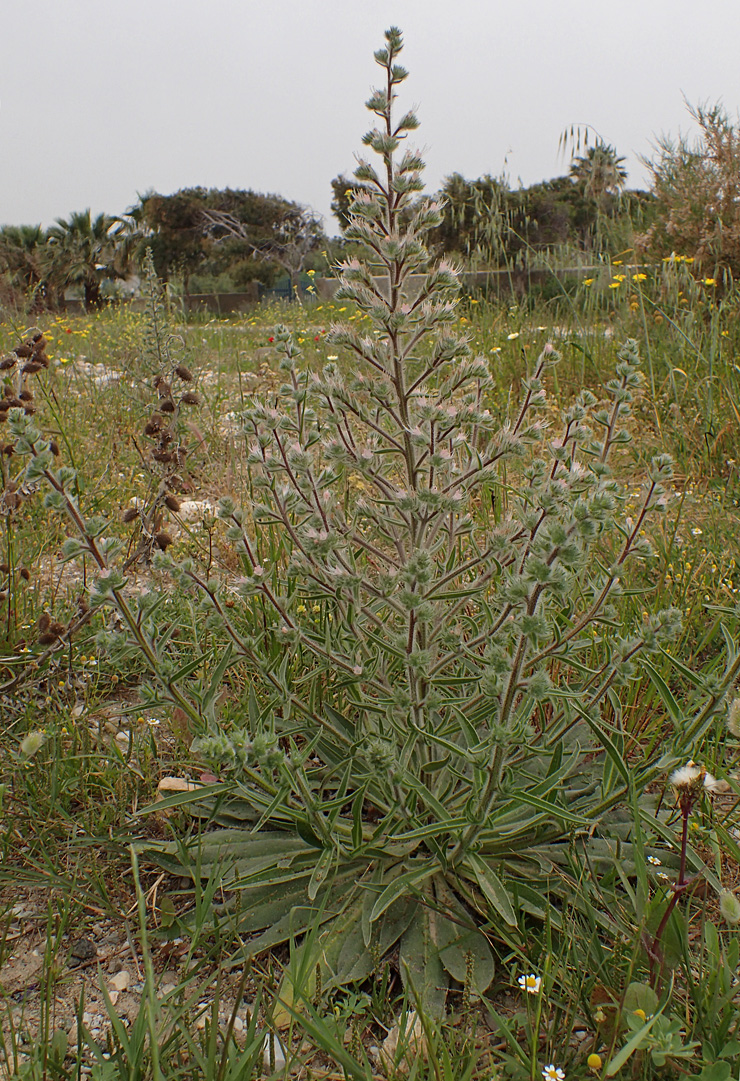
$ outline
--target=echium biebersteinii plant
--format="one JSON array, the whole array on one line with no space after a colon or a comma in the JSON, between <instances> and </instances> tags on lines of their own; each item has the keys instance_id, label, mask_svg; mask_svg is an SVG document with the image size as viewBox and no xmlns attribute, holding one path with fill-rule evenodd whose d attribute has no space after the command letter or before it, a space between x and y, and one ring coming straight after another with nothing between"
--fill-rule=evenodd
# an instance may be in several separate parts
<instances>
[{"instance_id":1,"label":"echium biebersteinii plant","mask_svg":"<svg viewBox=\"0 0 740 1081\"><path fill-rule=\"evenodd\" d=\"M298 929L286 914L307 899L337 911L318 947L329 981L361 977L374 954L400 940L401 966L427 1000L439 1000L449 975L460 980L469 950L480 990L492 976L491 949L471 918L471 909L515 927L520 911L544 914L546 873L571 855L566 840L580 829L598 839L619 801L655 771L655 763L626 768L618 689L638 674L641 655L656 651L680 626L676 610L661 611L632 634L620 626L614 605L631 558L651 555L643 530L649 512L661 510L671 462L662 454L651 463L639 513L629 526L620 526L621 490L608 466L613 449L630 441L624 424L642 380L636 342L623 344L605 405L585 390L562 415L560 432L551 433L541 418L547 372L559 356L548 344L523 381L520 405L502 426L490 415L491 371L457 329L458 269L446 260L431 268L423 235L440 221L440 205L420 197L422 160L401 145L418 123L412 112L395 119L396 91L407 74L397 63L402 36L393 28L376 57L386 82L366 103L379 122L363 139L380 161L359 160L348 237L367 253L344 262L338 298L353 301L362 319L332 327L328 340L350 363L329 363L318 376L300 365L300 351L285 327L275 331L286 381L277 399L260 401L242 415L255 502L242 508L225 499L219 511L246 570L239 590L248 607L262 604L266 627L260 638L243 637L221 598L209 589L238 655L250 658L268 692L242 732L207 737L197 744L204 755L231 771L244 807L271 833L257 845L252 878L249 841L215 833L204 840L208 852L239 852L248 931L271 925L254 950ZM286 830L295 838L286 858Z\"/></svg>"}]
</instances>

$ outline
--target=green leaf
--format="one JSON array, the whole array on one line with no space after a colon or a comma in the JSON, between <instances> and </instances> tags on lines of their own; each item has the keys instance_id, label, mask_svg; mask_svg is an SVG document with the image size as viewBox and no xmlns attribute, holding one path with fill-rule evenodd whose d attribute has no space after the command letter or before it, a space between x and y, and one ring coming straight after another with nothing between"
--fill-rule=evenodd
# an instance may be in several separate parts
<instances>
[{"instance_id":1,"label":"green leaf","mask_svg":"<svg viewBox=\"0 0 740 1081\"><path fill-rule=\"evenodd\" d=\"M466 985L470 965L472 990L480 996L489 987L495 972L494 958L489 943L483 934L469 926L471 918L445 885L437 881L436 888L437 899L443 908L438 923L438 936L440 947L440 958L446 970L460 984Z\"/></svg>"},{"instance_id":2,"label":"green leaf","mask_svg":"<svg viewBox=\"0 0 740 1081\"><path fill-rule=\"evenodd\" d=\"M509 926L517 927L517 919L508 893L495 873L481 857L473 853L469 853L463 864L468 866L485 897Z\"/></svg>"},{"instance_id":3,"label":"green leaf","mask_svg":"<svg viewBox=\"0 0 740 1081\"><path fill-rule=\"evenodd\" d=\"M439 955L438 927L441 918L434 911L422 906L418 913L418 918L414 919L401 938L399 954L399 967L404 985L429 1018L439 1019L444 1016L446 994L448 983L446 974Z\"/></svg>"},{"instance_id":4,"label":"green leaf","mask_svg":"<svg viewBox=\"0 0 740 1081\"><path fill-rule=\"evenodd\" d=\"M642 657L641 664L655 687L671 719L676 723L681 723L683 714L670 689L663 678L657 671L652 664Z\"/></svg>"},{"instance_id":5,"label":"green leaf","mask_svg":"<svg viewBox=\"0 0 740 1081\"><path fill-rule=\"evenodd\" d=\"M382 892L373 906L370 916L370 924L374 923L394 901L408 893L413 894L419 886L435 873L437 869L436 863L430 860L425 860L421 865L396 877Z\"/></svg>"},{"instance_id":6,"label":"green leaf","mask_svg":"<svg viewBox=\"0 0 740 1081\"><path fill-rule=\"evenodd\" d=\"M324 886L326 879L329 874L330 869L336 858L336 853L334 849L327 849L322 853L317 862L314 870L311 876L307 889L309 900L314 900L320 888Z\"/></svg>"},{"instance_id":7,"label":"green leaf","mask_svg":"<svg viewBox=\"0 0 740 1081\"><path fill-rule=\"evenodd\" d=\"M605 1077L613 1077L629 1059L634 1052L640 1045L655 1023L660 1013L657 1013L646 1021L646 1022L608 1063L605 1070Z\"/></svg>"}]
</instances>

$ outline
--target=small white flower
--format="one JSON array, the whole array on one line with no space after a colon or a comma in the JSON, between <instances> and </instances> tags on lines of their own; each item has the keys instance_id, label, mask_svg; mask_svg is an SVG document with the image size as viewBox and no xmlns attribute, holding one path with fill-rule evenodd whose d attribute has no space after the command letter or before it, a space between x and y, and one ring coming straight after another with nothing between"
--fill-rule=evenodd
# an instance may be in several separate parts
<instances>
[{"instance_id":1,"label":"small white flower","mask_svg":"<svg viewBox=\"0 0 740 1081\"><path fill-rule=\"evenodd\" d=\"M338 359L338 355L328 355L326 360L333 361L334 361Z\"/></svg>"},{"instance_id":2,"label":"small white flower","mask_svg":"<svg viewBox=\"0 0 740 1081\"><path fill-rule=\"evenodd\" d=\"M565 1073L561 1068L557 1068L554 1064L549 1064L543 1069L542 1074L544 1081L565 1081Z\"/></svg>"},{"instance_id":3,"label":"small white flower","mask_svg":"<svg viewBox=\"0 0 740 1081\"><path fill-rule=\"evenodd\" d=\"M535 974L530 974L528 975L523 975L518 978L518 983L521 990L534 995L539 994L541 986L541 977L539 977Z\"/></svg>"},{"instance_id":4,"label":"small white flower","mask_svg":"<svg viewBox=\"0 0 740 1081\"><path fill-rule=\"evenodd\" d=\"M507 338L509 340L513 340L517 339L520 335L519 332L513 332L509 334L508 333Z\"/></svg>"},{"instance_id":5,"label":"small white flower","mask_svg":"<svg viewBox=\"0 0 740 1081\"><path fill-rule=\"evenodd\" d=\"M655 866L660 866L662 862L659 858L651 855L647 857L647 861L651 864Z\"/></svg>"},{"instance_id":6,"label":"small white flower","mask_svg":"<svg viewBox=\"0 0 740 1081\"><path fill-rule=\"evenodd\" d=\"M696 536L700 536L703 534L703 530L700 527L696 527L691 529L691 531L692 535Z\"/></svg>"},{"instance_id":7,"label":"small white flower","mask_svg":"<svg viewBox=\"0 0 740 1081\"><path fill-rule=\"evenodd\" d=\"M686 765L675 770L671 775L669 779L671 784L677 788L686 788L693 787L702 775L702 769L691 760Z\"/></svg>"}]
</instances>

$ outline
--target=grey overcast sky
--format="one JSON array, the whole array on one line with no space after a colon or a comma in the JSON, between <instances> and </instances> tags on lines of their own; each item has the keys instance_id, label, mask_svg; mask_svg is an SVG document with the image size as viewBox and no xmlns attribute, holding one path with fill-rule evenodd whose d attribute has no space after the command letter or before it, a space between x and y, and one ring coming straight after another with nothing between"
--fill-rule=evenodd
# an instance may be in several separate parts
<instances>
[{"instance_id":1,"label":"grey overcast sky","mask_svg":"<svg viewBox=\"0 0 740 1081\"><path fill-rule=\"evenodd\" d=\"M421 123L415 142L425 153L427 188L433 192L452 171L471 177L506 171L513 184L527 184L566 172L568 163L558 156L558 136L572 124L589 124L626 157L632 186L645 185L645 174L637 162L657 134L693 130L682 98L694 103L722 101L734 117L740 104L740 0L421 0L1 0L0 141L0 223L48 223L77 209L121 213L149 188L168 193L187 186L233 187L280 193L324 213L329 233L338 231L329 211L331 177L351 170L370 118L362 105L381 74L371 58L387 25L399 25L405 36L404 63L411 75L402 88L401 107L416 106Z\"/></svg>"}]
</instances>

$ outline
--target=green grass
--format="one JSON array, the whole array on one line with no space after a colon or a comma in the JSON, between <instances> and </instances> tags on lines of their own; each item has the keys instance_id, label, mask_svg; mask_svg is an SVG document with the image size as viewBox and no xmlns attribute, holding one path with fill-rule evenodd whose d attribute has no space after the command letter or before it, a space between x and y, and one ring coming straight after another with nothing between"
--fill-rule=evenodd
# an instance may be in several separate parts
<instances>
[{"instance_id":1,"label":"green grass","mask_svg":"<svg viewBox=\"0 0 740 1081\"><path fill-rule=\"evenodd\" d=\"M283 1042L311 1076L369 1077L393 1071L373 1055L397 1020L415 1008L391 963L382 965L352 993L322 993L310 972L282 1006L281 972L289 954L279 949L251 967L240 962L240 941L216 882L205 883L196 895L150 866L132 864L130 845L193 828L183 810L141 816L165 775L197 776L202 768L188 751L192 733L186 719L142 705L137 694L144 672L138 656L111 656L95 644L98 615L85 622L80 606L94 569L64 570L58 559L64 529L31 492L1 521L0 550L5 598L0 609L0 799L0 884L7 916L0 920L0 987L12 950L12 906L19 895L37 899L42 975L25 1006L34 1015L27 1043L10 993L0 991L6 1074L71 1079L85 1064L96 1077L249 1078L261 1075L265 1033L280 1022ZM740 305L736 296L715 297L713 286L694 283L685 265L665 264L638 282L629 271L616 286L580 286L572 306L560 301L493 306L474 296L460 303L460 326L491 363L496 383L491 409L501 418L545 341L552 339L563 354L551 384L552 421L584 385L600 397L613 369L615 344L630 335L640 340L647 379L631 425L634 442L617 457L617 473L629 484L655 450L671 452L676 462L675 492L651 538L657 553L633 593L619 600L626 618L677 604L686 616L681 639L672 648L688 668L709 676L721 661L723 612L739 601ZM449 1081L497 1076L536 1079L549 1062L563 1068L569 1079L602 1076L611 1060L616 1078L675 1076L671 1069L722 1081L724 1066L700 1075L699 1062L740 1063L734 983L736 949L711 895L693 894L680 904L665 936L674 964L652 1027L638 1036L630 986L645 981L644 932L666 900L658 879L616 860L609 872L581 870L578 903L561 914L562 927L533 921L522 938L493 937L497 969L485 1001L474 1001L464 983L451 996L449 1017L442 1027L422 1018L426 1057L397 1048L396 1064L410 1054L413 1077ZM154 401L141 348L143 317L122 307L91 317L39 318L53 363L34 388L37 419L85 480L78 497L87 515L104 514L111 533L131 537L121 511L157 486L143 453L142 429ZM275 322L287 322L317 369L333 353L322 340L332 320L358 320L350 304L263 306L244 318L173 323L183 357L196 373L202 404L188 419L194 444L184 497L214 502L224 494L241 500L250 489L243 447L228 421L255 392L277 392L282 382L270 340ZM108 1043L78 1027L78 1046L65 1049L55 1027L53 998L69 976L62 959L65 932L79 933L101 918L126 928L135 942L143 975L139 1014L124 1027L110 1001ZM670 717L660 679L679 704L691 682L664 664L654 682L632 684L624 706L630 760L652 751L679 720ZM735 799L706 804L692 819L692 838L730 885L738 883ZM165 604L178 662L198 664L203 687L218 661L219 631L204 631L193 601L167 592ZM171 550L237 574L208 511L181 527ZM718 727L702 757L710 771L724 775L738 768L736 747ZM39 645L37 623L44 611L65 624L79 619L79 627L64 650ZM217 1022L222 1000L237 1018L234 972L248 988L253 1010L238 1032ZM185 939L186 952L166 1001L157 996L165 953L172 938ZM235 678L225 689L222 722L238 721L248 689ZM16 345L27 328L0 324L0 350ZM543 978L539 995L521 994L517 977L532 972ZM142 587L167 585L150 567L131 568ZM35 754L24 754L22 740L35 731L46 737ZM119 380L100 386L101 371L77 364L84 361L122 374ZM16 473L15 459L1 456L3 489ZM598 1052L605 1066L590 1070L586 1058ZM670 1049L669 1067L659 1065L662 1045ZM205 1009L210 1019L199 1029L196 1016Z\"/></svg>"}]
</instances>

